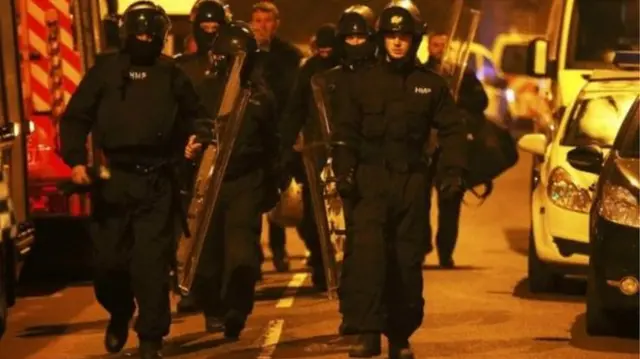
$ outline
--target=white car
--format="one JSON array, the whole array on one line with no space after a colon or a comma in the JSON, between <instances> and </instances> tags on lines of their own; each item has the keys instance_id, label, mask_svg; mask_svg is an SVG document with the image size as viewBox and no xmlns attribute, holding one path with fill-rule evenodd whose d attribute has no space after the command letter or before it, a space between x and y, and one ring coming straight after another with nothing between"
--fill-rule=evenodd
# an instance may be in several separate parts
<instances>
[{"instance_id":1,"label":"white car","mask_svg":"<svg viewBox=\"0 0 640 359\"><path fill-rule=\"evenodd\" d=\"M589 212L592 200L592 192L597 179L596 175L575 169L567 161L567 153L576 147L593 144L605 149L610 148L625 116L640 90L640 73L631 71L606 71L594 73L573 102L564 113L557 129L550 138L543 134L538 133L525 135L517 142L521 149L543 158L540 168L540 175L532 193L531 208L532 214L529 244L528 276L530 291L535 292L549 292L555 289L559 278L566 274L583 275L588 264L589 220Z\"/></svg>"}]
</instances>

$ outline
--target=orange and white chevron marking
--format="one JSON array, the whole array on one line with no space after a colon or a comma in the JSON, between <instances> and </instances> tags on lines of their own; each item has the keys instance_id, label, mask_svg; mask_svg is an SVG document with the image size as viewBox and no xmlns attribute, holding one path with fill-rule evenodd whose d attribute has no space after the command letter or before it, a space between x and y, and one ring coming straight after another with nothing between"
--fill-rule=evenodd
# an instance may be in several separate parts
<instances>
[{"instance_id":1,"label":"orange and white chevron marking","mask_svg":"<svg viewBox=\"0 0 640 359\"><path fill-rule=\"evenodd\" d=\"M32 60L29 64L29 79L33 108L37 112L50 111L52 100L49 85L50 60L47 51L48 32L46 22L46 11L57 11L60 30L60 50L62 61L63 86L65 103L70 99L71 95L81 80L81 61L79 55L74 49L72 30L72 22L69 9L70 0L27 0L26 10L27 14L26 18L28 31L27 40Z\"/></svg>"}]
</instances>

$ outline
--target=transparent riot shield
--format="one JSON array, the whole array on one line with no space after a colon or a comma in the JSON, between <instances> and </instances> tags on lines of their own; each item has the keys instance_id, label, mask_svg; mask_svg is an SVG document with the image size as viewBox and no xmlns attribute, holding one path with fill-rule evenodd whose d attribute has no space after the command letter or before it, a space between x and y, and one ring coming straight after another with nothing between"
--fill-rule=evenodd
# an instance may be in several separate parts
<instances>
[{"instance_id":1,"label":"transparent riot shield","mask_svg":"<svg viewBox=\"0 0 640 359\"><path fill-rule=\"evenodd\" d=\"M344 231L335 227L344 228L344 221L342 209L342 203L336 193L329 191L329 187L333 177L331 171L329 155L331 130L330 121L330 110L327 98L328 91L327 78L324 74L313 76L311 85L316 112L303 130L304 144L302 153L304 166L308 181L311 203L306 205L311 205L318 232L329 298L334 300L337 296L339 273L338 261L342 259L342 249L344 241Z\"/></svg>"},{"instance_id":2,"label":"transparent riot shield","mask_svg":"<svg viewBox=\"0 0 640 359\"><path fill-rule=\"evenodd\" d=\"M471 43L473 42L479 23L481 14L478 10L462 6L462 1L458 1L454 4L454 8L451 29L448 39L447 47L443 56L441 68L441 73L448 81L453 95L457 100L460 85L466 69Z\"/></svg>"},{"instance_id":3,"label":"transparent riot shield","mask_svg":"<svg viewBox=\"0 0 640 359\"><path fill-rule=\"evenodd\" d=\"M183 234L179 240L177 252L177 272L178 286L183 295L187 295L190 291L194 280L204 242L210 230L210 225L219 195L222 183L236 139L244 119L245 112L251 93L249 89L242 87L240 74L247 56L246 52L238 52L233 57L234 59L223 94L216 120L215 143L205 148L196 178L192 197L187 214L187 220L189 236Z\"/></svg>"}]
</instances>

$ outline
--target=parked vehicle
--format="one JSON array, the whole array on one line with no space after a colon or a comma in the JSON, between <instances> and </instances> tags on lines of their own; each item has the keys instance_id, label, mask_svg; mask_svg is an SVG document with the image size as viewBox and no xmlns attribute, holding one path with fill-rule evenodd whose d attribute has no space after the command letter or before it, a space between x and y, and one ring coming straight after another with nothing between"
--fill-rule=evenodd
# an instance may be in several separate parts
<instances>
[{"instance_id":1,"label":"parked vehicle","mask_svg":"<svg viewBox=\"0 0 640 359\"><path fill-rule=\"evenodd\" d=\"M640 226L640 101L637 96L608 154L598 144L581 146L567 153L567 161L576 169L599 176L590 213L589 228L589 252L588 283L586 309L586 320L587 332L592 335L620 335L621 321L628 321L636 330L638 324L639 296Z\"/></svg>"},{"instance_id":2,"label":"parked vehicle","mask_svg":"<svg viewBox=\"0 0 640 359\"><path fill-rule=\"evenodd\" d=\"M588 241L589 214L594 186L598 175L572 167L567 161L567 153L577 147L591 145L597 145L606 152L610 149L624 118L640 90L640 72L624 71L600 71L593 74L566 111L560 114L561 121L558 128L550 134L534 133L523 136L519 141L520 148L541 158L539 179L534 185L531 202L531 228L529 241L528 268L529 287L532 292L542 292L553 291L556 287L559 279L566 274L585 274L589 259Z\"/></svg>"}]
</instances>

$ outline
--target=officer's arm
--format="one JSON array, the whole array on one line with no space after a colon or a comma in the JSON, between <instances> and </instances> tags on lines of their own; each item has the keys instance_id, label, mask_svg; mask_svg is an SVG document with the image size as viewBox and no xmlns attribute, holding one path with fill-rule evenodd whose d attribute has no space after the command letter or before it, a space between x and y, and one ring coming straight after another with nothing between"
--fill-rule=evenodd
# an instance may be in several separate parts
<instances>
[{"instance_id":1,"label":"officer's arm","mask_svg":"<svg viewBox=\"0 0 640 359\"><path fill-rule=\"evenodd\" d=\"M298 134L302 128L307 117L308 102L310 94L309 85L310 87L310 79L309 72L304 65L296 79L284 113L279 125L282 138L282 147L286 151L292 148L297 138Z\"/></svg>"},{"instance_id":2,"label":"officer's arm","mask_svg":"<svg viewBox=\"0 0 640 359\"><path fill-rule=\"evenodd\" d=\"M98 66L92 67L83 78L70 100L61 118L59 127L60 137L61 155L65 163L71 167L79 165L86 165L88 158L86 143L87 137L91 130L96 119L96 113L99 105L103 84L101 72L102 66Z\"/></svg>"},{"instance_id":3,"label":"officer's arm","mask_svg":"<svg viewBox=\"0 0 640 359\"><path fill-rule=\"evenodd\" d=\"M439 167L445 171L452 170L460 170L464 171L467 167L467 133L463 115L456 105L449 89L443 79L439 79L441 83L433 89L432 105L434 109L433 116L433 127L437 129L439 145L442 149L439 162Z\"/></svg>"},{"instance_id":4,"label":"officer's arm","mask_svg":"<svg viewBox=\"0 0 640 359\"><path fill-rule=\"evenodd\" d=\"M336 88L335 93L332 99L333 113L333 125L332 140L334 147L332 153L333 160L332 163L334 174L338 177L343 177L348 175L357 166L357 150L360 146L360 113L358 105L353 95L352 87L347 81L343 81Z\"/></svg>"},{"instance_id":5,"label":"officer's arm","mask_svg":"<svg viewBox=\"0 0 640 359\"><path fill-rule=\"evenodd\" d=\"M192 83L185 73L179 67L174 67L175 75L174 81L175 91L178 107L178 116L180 120L184 122L181 127L183 127L185 133L189 135L197 135L197 142L207 143L211 141L213 137L213 118L208 112L206 108L201 102L199 97Z\"/></svg>"}]
</instances>

